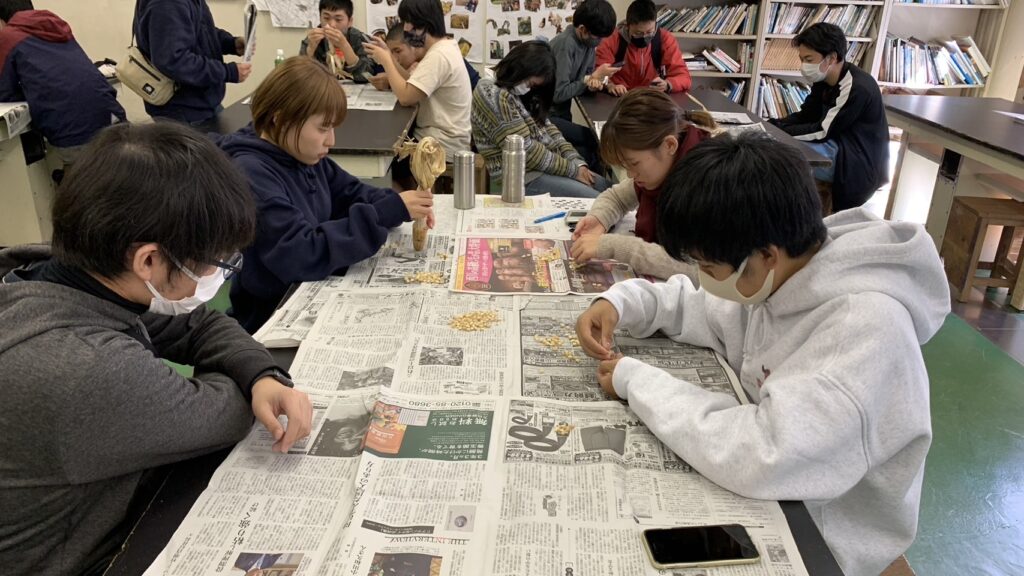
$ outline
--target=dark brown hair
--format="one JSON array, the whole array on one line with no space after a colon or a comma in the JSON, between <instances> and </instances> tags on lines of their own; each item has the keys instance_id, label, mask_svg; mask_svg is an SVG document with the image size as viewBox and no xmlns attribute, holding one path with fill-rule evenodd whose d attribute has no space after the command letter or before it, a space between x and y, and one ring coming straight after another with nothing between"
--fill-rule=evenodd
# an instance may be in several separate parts
<instances>
[{"instance_id":1,"label":"dark brown hair","mask_svg":"<svg viewBox=\"0 0 1024 576\"><path fill-rule=\"evenodd\" d=\"M252 98L251 107L254 129L258 135L266 134L274 143L284 148L291 144L293 150L297 148L299 131L309 118L318 114L324 114L325 126L337 127L343 122L347 114L347 102L345 92L336 79L323 64L304 56L296 56L288 59L274 69L259 86ZM289 133L293 134L294 141L286 143L284 139Z\"/></svg>"},{"instance_id":2,"label":"dark brown hair","mask_svg":"<svg viewBox=\"0 0 1024 576\"><path fill-rule=\"evenodd\" d=\"M623 150L650 150L658 148L667 136L679 136L691 123L685 119L684 113L667 94L654 89L644 88L630 91L621 99L609 117L600 135L600 150L602 158L609 164L620 166L624 164Z\"/></svg>"}]
</instances>

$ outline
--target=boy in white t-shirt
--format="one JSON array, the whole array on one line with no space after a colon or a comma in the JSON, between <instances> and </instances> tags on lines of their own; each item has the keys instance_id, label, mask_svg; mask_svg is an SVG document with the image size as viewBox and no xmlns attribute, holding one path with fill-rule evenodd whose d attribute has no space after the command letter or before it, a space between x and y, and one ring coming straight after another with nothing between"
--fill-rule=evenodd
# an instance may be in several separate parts
<instances>
[{"instance_id":1,"label":"boy in white t-shirt","mask_svg":"<svg viewBox=\"0 0 1024 576\"><path fill-rule=\"evenodd\" d=\"M403 76L386 44L379 40L364 45L371 57L384 67L389 84L403 106L419 105L414 132L416 139L431 136L439 141L451 159L456 152L470 150L470 118L472 90L461 52L455 41L446 37L443 11L439 0L403 0L399 6L399 16L404 26L406 43L415 48L423 47L427 52L407 79Z\"/></svg>"}]
</instances>

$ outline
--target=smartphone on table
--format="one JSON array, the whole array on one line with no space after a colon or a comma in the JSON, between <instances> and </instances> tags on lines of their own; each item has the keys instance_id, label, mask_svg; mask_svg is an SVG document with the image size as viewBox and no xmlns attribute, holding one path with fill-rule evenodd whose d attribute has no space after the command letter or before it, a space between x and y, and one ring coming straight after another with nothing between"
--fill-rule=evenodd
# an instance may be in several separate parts
<instances>
[{"instance_id":1,"label":"smartphone on table","mask_svg":"<svg viewBox=\"0 0 1024 576\"><path fill-rule=\"evenodd\" d=\"M722 525L645 529L642 534L643 543L652 564L655 568L662 569L706 567L753 563L759 562L760 557L756 547L745 528L737 524Z\"/></svg>"},{"instance_id":2,"label":"smartphone on table","mask_svg":"<svg viewBox=\"0 0 1024 576\"><path fill-rule=\"evenodd\" d=\"M567 210L565 217L565 222L570 231L575 231L577 224L589 213L584 210Z\"/></svg>"}]
</instances>

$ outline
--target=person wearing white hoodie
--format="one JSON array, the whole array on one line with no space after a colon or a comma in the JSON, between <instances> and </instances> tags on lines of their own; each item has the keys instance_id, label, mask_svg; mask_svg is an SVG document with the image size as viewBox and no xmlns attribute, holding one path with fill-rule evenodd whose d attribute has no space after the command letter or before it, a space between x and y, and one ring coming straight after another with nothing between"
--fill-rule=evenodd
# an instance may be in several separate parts
<instances>
[{"instance_id":1,"label":"person wearing white hoodie","mask_svg":"<svg viewBox=\"0 0 1024 576\"><path fill-rule=\"evenodd\" d=\"M674 169L658 202L658 238L672 257L696 261L701 288L682 275L658 285L639 279L620 283L598 297L575 327L586 353L601 360L597 376L606 393L619 396L669 448L716 484L748 498L802 501L847 576L877 575L909 547L916 533L925 458L931 442L928 377L919 347L938 331L950 309L948 286L933 242L920 225L882 221L861 208L842 212L823 221L810 168L798 150L760 135L711 139L694 148ZM739 404L732 396L710 392L634 359L612 354L615 328L643 338L660 331L675 340L708 347L722 354L738 376L751 404Z\"/></svg>"}]
</instances>

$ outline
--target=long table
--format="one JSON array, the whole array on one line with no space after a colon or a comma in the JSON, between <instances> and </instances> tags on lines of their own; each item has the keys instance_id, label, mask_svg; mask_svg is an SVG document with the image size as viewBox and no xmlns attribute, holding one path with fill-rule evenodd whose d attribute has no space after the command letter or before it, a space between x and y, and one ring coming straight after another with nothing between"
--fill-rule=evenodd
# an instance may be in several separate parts
<instances>
[{"instance_id":1,"label":"long table","mask_svg":"<svg viewBox=\"0 0 1024 576\"><path fill-rule=\"evenodd\" d=\"M215 471L227 456L228 449L210 455L173 465L163 485L149 503L140 519L135 525L121 551L107 570L107 575L132 575L142 573L168 544L175 532L206 487ZM840 576L842 572L803 504L799 502L782 502L781 507L809 574L817 576ZM281 367L290 368L296 354L296 349L272 349L271 352Z\"/></svg>"},{"instance_id":2,"label":"long table","mask_svg":"<svg viewBox=\"0 0 1024 576\"><path fill-rule=\"evenodd\" d=\"M352 175L363 178L376 178L386 175L394 154L394 146L410 131L416 112L416 108L397 105L390 111L349 110L344 122L335 129L335 143L329 150L330 157ZM221 134L229 134L247 125L252 119L248 97L222 111L212 129Z\"/></svg>"},{"instance_id":3,"label":"long table","mask_svg":"<svg viewBox=\"0 0 1024 576\"><path fill-rule=\"evenodd\" d=\"M994 189L1011 196L1023 193L1015 189L1024 179L1024 125L999 112L1024 114L1024 105L997 98L973 98L919 95L888 95L883 98L890 124L904 130L886 216L901 219L924 220L929 233L940 247L954 195L983 196Z\"/></svg>"},{"instance_id":4,"label":"long table","mask_svg":"<svg viewBox=\"0 0 1024 576\"><path fill-rule=\"evenodd\" d=\"M686 93L673 93L668 96L683 110L698 110L702 108L694 99L699 100L709 111L743 113L756 122L761 122L761 119L752 114L748 109L732 101L718 91L704 89L692 90L693 99ZM591 128L595 127L594 123L606 121L621 98L604 93L589 93L576 99L583 116ZM811 165L830 165L831 161L777 127L764 121L764 127L767 133L777 140L795 146L800 150Z\"/></svg>"}]
</instances>

